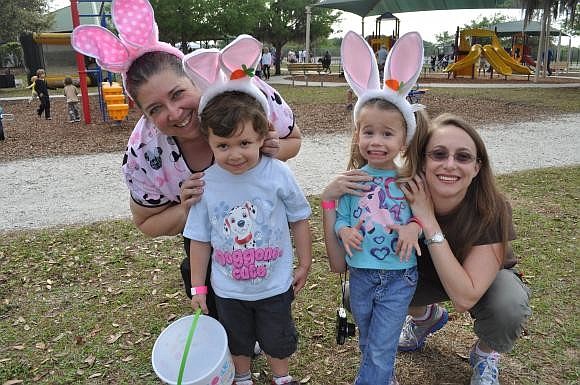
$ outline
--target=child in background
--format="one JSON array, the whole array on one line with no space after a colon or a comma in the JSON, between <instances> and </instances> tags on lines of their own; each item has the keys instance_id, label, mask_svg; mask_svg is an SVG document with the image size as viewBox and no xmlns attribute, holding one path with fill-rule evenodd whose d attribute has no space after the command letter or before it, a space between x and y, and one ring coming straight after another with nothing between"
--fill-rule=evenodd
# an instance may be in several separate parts
<instances>
[{"instance_id":1,"label":"child in background","mask_svg":"<svg viewBox=\"0 0 580 385\"><path fill-rule=\"evenodd\" d=\"M50 101L48 91L49 88L45 79L46 75L45 70L41 68L37 70L37 78L35 81L35 89L37 93L40 100L40 104L37 110L38 117L41 117L43 112L45 113L45 117L47 120L51 120L50 107Z\"/></svg>"},{"instance_id":2,"label":"child in background","mask_svg":"<svg viewBox=\"0 0 580 385\"><path fill-rule=\"evenodd\" d=\"M421 72L423 60L423 44L419 34L413 32L400 37L388 55L384 68L385 86L381 88L376 60L372 50L361 36L351 31L344 38L341 47L345 77L358 98L354 108L355 129L347 173L330 183L322 193L323 223L326 248L332 271L343 272L348 264L351 311L359 329L359 345L362 355L360 367L355 381L355 385L397 384L394 368L399 337L418 279L416 254L420 254L418 239L421 233L421 224L414 218L398 184L398 170L395 159L413 139L416 128L429 125L422 105L409 104L406 97Z\"/></svg>"},{"instance_id":3,"label":"child in background","mask_svg":"<svg viewBox=\"0 0 580 385\"><path fill-rule=\"evenodd\" d=\"M80 122L79 102L78 93L78 88L74 85L71 77L65 77L64 82L64 93L66 100L68 109L69 119L69 123L74 122Z\"/></svg>"},{"instance_id":4,"label":"child in background","mask_svg":"<svg viewBox=\"0 0 580 385\"><path fill-rule=\"evenodd\" d=\"M36 75L35 75L30 78L31 84L25 88L31 90L31 96L28 101L29 104L38 98L38 93L37 93L35 88L35 84L37 77Z\"/></svg>"},{"instance_id":5,"label":"child in background","mask_svg":"<svg viewBox=\"0 0 580 385\"><path fill-rule=\"evenodd\" d=\"M289 374L289 358L297 349L297 334L291 312L291 304L296 294L304 287L312 261L311 238L308 219L311 213L310 206L287 165L276 159L261 155L260 151L269 129L269 105L263 93L252 84L253 70L260 61L261 43L247 35L241 35L221 51L200 49L184 57L184 67L196 85L203 91L198 110L201 122L200 130L207 139L216 163L204 171L204 192L199 202L191 207L183 233L190 241L192 295L193 309L201 308L207 314L206 293L206 272L211 262L211 278L219 320L226 330L235 368L234 385L252 385L251 360L256 340L266 354L273 376L272 385L299 384ZM298 263L297 269L293 272L294 255L289 226L293 231Z\"/></svg>"}]
</instances>

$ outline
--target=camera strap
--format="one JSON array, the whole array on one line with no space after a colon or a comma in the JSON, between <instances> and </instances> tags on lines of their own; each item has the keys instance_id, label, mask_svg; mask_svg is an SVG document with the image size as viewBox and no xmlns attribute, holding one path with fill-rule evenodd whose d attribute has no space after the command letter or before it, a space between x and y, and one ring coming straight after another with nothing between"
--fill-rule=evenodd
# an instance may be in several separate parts
<instances>
[{"instance_id":1,"label":"camera strap","mask_svg":"<svg viewBox=\"0 0 580 385\"><path fill-rule=\"evenodd\" d=\"M343 273L341 273L339 274L341 283L340 287L341 293L341 306L345 308L346 308L345 298L346 284L348 281L348 269ZM344 278L343 280L343 276L344 274Z\"/></svg>"}]
</instances>

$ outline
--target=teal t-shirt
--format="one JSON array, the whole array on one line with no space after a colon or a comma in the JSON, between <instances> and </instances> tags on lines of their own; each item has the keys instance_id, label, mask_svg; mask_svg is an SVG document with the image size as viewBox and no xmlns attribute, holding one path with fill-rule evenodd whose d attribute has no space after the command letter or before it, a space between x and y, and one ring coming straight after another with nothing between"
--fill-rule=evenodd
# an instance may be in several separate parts
<instances>
[{"instance_id":1,"label":"teal t-shirt","mask_svg":"<svg viewBox=\"0 0 580 385\"><path fill-rule=\"evenodd\" d=\"M335 232L346 226L355 227L362 219L361 232L363 234L362 251L353 250L353 257L346 255L346 261L349 266L360 268L391 270L399 270L409 268L417 265L416 255L414 251L409 259L401 261L399 257L395 252L398 238L398 234L385 226L392 224L407 224L412 214L409 206L396 182L397 170L379 170L366 165L360 169L373 177L372 181L365 183L373 187L361 197L349 194L341 196L337 209L337 219L335 225Z\"/></svg>"}]
</instances>

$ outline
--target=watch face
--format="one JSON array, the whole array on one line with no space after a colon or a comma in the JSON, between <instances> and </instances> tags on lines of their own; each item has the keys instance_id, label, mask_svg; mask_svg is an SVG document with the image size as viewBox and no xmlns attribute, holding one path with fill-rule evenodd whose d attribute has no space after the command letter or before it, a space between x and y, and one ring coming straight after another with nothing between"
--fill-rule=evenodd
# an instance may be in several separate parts
<instances>
[{"instance_id":1,"label":"watch face","mask_svg":"<svg viewBox=\"0 0 580 385\"><path fill-rule=\"evenodd\" d=\"M444 238L443 234L441 233L436 233L432 238L432 242L438 243L443 242Z\"/></svg>"}]
</instances>

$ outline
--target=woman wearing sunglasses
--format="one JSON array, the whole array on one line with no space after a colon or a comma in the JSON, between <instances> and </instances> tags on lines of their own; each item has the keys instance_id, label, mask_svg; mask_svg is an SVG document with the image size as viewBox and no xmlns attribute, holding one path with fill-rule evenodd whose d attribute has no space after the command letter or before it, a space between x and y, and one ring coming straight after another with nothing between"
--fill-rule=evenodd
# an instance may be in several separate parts
<instances>
[{"instance_id":1,"label":"woman wearing sunglasses","mask_svg":"<svg viewBox=\"0 0 580 385\"><path fill-rule=\"evenodd\" d=\"M399 342L399 351L414 351L422 348L428 335L442 328L448 321L447 310L438 304L450 300L457 312L468 311L474 320L474 331L478 339L473 345L468 359L473 369L471 384L499 384L498 368L499 353L510 352L531 312L529 305L529 290L523 283L514 268L517 262L510 245L515 236L510 205L496 186L485 146L479 134L461 118L450 114L443 114L432 121L428 130L418 131L406 154L406 164L400 175L418 175L402 186L415 218L420 221L424 236L418 261L419 280ZM360 181L366 180L366 176L350 174L339 176L325 192L328 196L330 189L338 196L348 191L363 190Z\"/></svg>"}]
</instances>

